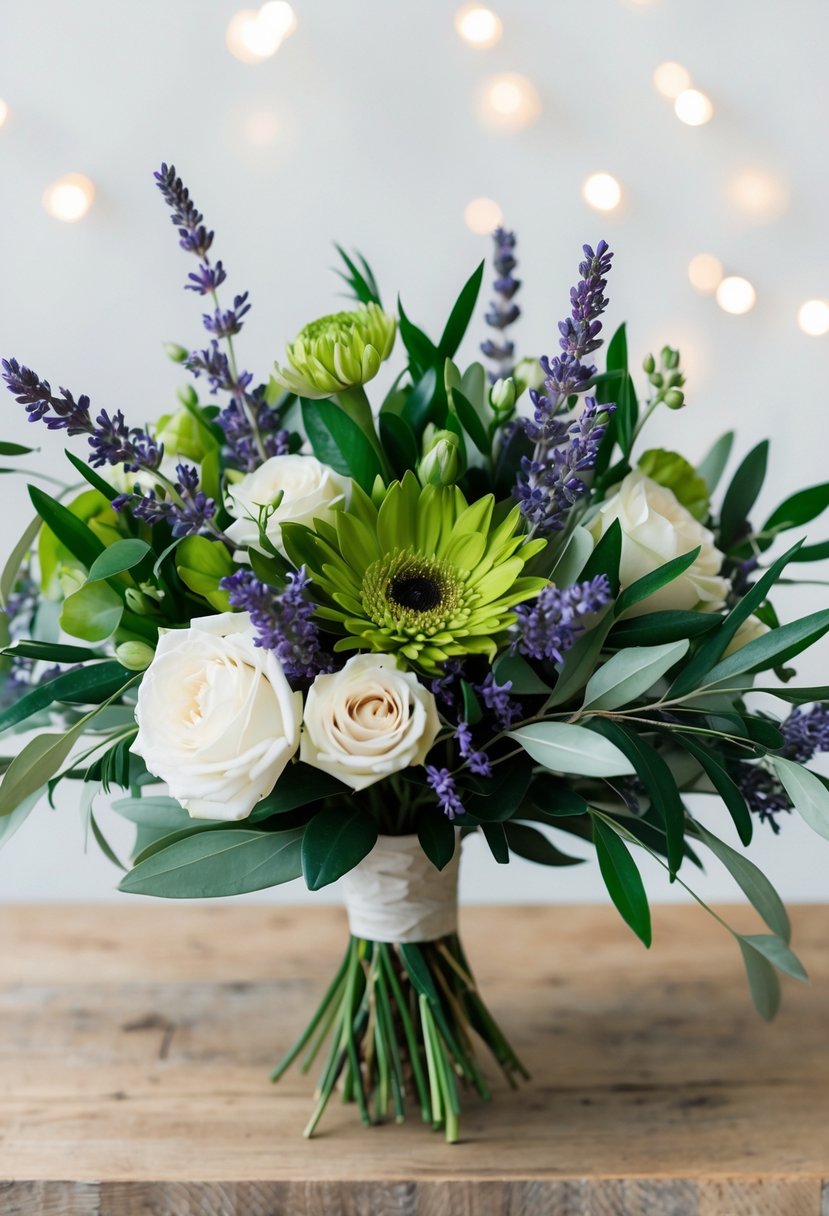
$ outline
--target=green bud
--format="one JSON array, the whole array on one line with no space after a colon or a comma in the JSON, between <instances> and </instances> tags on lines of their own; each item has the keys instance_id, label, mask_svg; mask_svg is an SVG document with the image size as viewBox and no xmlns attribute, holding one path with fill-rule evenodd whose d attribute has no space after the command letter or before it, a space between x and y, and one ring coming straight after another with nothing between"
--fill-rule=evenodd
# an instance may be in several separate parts
<instances>
[{"instance_id":1,"label":"green bud","mask_svg":"<svg viewBox=\"0 0 829 1216\"><path fill-rule=\"evenodd\" d=\"M156 439L163 444L166 452L171 455L181 457L198 464L204 457L208 449L206 432L188 410L182 409L171 415L167 415L159 419L156 430Z\"/></svg>"},{"instance_id":2,"label":"green bud","mask_svg":"<svg viewBox=\"0 0 829 1216\"><path fill-rule=\"evenodd\" d=\"M670 388L675 388L683 386L685 382L685 378L681 371L676 371L671 373L667 380L667 386Z\"/></svg>"},{"instance_id":3,"label":"green bud","mask_svg":"<svg viewBox=\"0 0 829 1216\"><path fill-rule=\"evenodd\" d=\"M117 646L115 650L116 657L122 666L131 671L142 671L149 667L156 653L151 646L144 642L138 641L127 641Z\"/></svg>"},{"instance_id":4,"label":"green bud","mask_svg":"<svg viewBox=\"0 0 829 1216\"><path fill-rule=\"evenodd\" d=\"M645 355L643 362L643 369L649 377L655 370L655 360L652 354Z\"/></svg>"},{"instance_id":5,"label":"green bud","mask_svg":"<svg viewBox=\"0 0 829 1216\"><path fill-rule=\"evenodd\" d=\"M423 435L428 447L418 465L417 474L422 485L432 484L445 486L455 484L461 472L460 439L455 433L447 430L434 431L429 440Z\"/></svg>"},{"instance_id":6,"label":"green bud","mask_svg":"<svg viewBox=\"0 0 829 1216\"><path fill-rule=\"evenodd\" d=\"M661 352L661 359L664 366L669 370L675 370L679 365L680 359L680 355L679 351L666 345Z\"/></svg>"},{"instance_id":7,"label":"green bud","mask_svg":"<svg viewBox=\"0 0 829 1216\"><path fill-rule=\"evenodd\" d=\"M506 413L512 410L516 399L516 387L512 377L500 378L491 386L489 397L490 403L494 411L498 413Z\"/></svg>"},{"instance_id":8,"label":"green bud","mask_svg":"<svg viewBox=\"0 0 829 1216\"><path fill-rule=\"evenodd\" d=\"M137 614L142 615L146 615L151 609L151 605L147 598L136 588L130 587L125 589L125 601L128 608Z\"/></svg>"},{"instance_id":9,"label":"green bud","mask_svg":"<svg viewBox=\"0 0 829 1216\"><path fill-rule=\"evenodd\" d=\"M190 354L189 350L179 344L171 342L167 342L163 344L163 351L171 361L178 364L183 364Z\"/></svg>"},{"instance_id":10,"label":"green bud","mask_svg":"<svg viewBox=\"0 0 829 1216\"><path fill-rule=\"evenodd\" d=\"M537 358L526 358L519 361L513 373L513 379L516 389L516 398L520 397L524 391L531 388L539 391L544 382L545 376Z\"/></svg>"},{"instance_id":11,"label":"green bud","mask_svg":"<svg viewBox=\"0 0 829 1216\"><path fill-rule=\"evenodd\" d=\"M176 391L177 399L185 406L198 406L198 395L194 387L190 385L181 385Z\"/></svg>"},{"instance_id":12,"label":"green bud","mask_svg":"<svg viewBox=\"0 0 829 1216\"><path fill-rule=\"evenodd\" d=\"M664 402L667 407L671 409L678 409L684 407L685 401L683 392L677 388L670 388L664 396Z\"/></svg>"},{"instance_id":13,"label":"green bud","mask_svg":"<svg viewBox=\"0 0 829 1216\"><path fill-rule=\"evenodd\" d=\"M651 384L660 390L664 384L664 378L662 374L658 372L652 372L648 377Z\"/></svg>"}]
</instances>

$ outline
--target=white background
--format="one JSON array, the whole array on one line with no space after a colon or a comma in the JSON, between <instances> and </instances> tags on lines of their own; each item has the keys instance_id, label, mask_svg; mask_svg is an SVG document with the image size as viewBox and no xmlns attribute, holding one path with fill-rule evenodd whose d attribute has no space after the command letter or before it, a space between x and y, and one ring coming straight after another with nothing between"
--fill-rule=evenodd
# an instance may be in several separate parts
<instances>
[{"instance_id":1,"label":"white background","mask_svg":"<svg viewBox=\"0 0 829 1216\"><path fill-rule=\"evenodd\" d=\"M161 355L161 341L201 342L199 301L181 288L190 263L181 251L150 174L162 159L174 160L217 236L215 249L230 273L229 291L250 289L254 307L240 344L245 361L262 376L300 325L337 305L331 240L359 247L370 258L388 301L400 290L410 317L436 331L458 289L490 244L465 228L464 207L475 196L495 198L518 235L524 317L516 333L523 354L552 352L583 242L607 237L616 251L607 328L627 318L636 358L668 341L681 347L689 375L687 411L659 416L650 438L698 459L719 431L734 425L743 452L766 433L773 437L773 474L761 507L826 476L827 338L804 337L795 321L802 300L828 295L826 118L829 102L825 55L829 16L822 0L791 0L785 5L723 0L596 0L579 5L550 0L495 0L505 35L491 51L471 49L453 31L454 4L436 0L294 0L299 26L272 60L250 67L229 56L223 34L236 5L220 0L145 0L141 5L114 5L108 0L29 0L4 7L0 88L13 113L0 134L0 350L139 424L170 408L181 374ZM92 849L84 856L71 790L54 811L38 810L0 856L0 900L111 899L118 872ZM595 865L553 871L518 862L499 870L475 841L469 848L462 881L469 900L581 901L603 897ZM829 845L788 818L779 839L761 828L751 852L790 900L826 898ZM493 131L481 120L481 90L500 72L521 72L537 88L541 109L537 122L515 133ZM757 287L757 307L745 317L728 316L689 286L686 263L701 250L711 252ZM715 103L714 120L700 129L683 126L651 84L656 65L679 59ZM71 226L48 217L40 203L45 185L71 170L93 178L98 197L87 219ZM63 472L61 436L29 428L21 408L4 399L2 437L43 445L34 460L41 471ZM772 215L748 214L733 204L735 174L765 173L779 199ZM0 481L0 549L8 552L30 515L21 486L4 477ZM617 175L625 192L618 212L597 216L579 196L583 179L599 169ZM826 591L819 587L780 595L777 607L788 617L823 605ZM735 893L727 877L714 865L698 889L714 899ZM829 646L803 666L806 683L827 680ZM644 866L656 899L682 898L655 869ZM733 840L723 809L711 803L706 819ZM262 895L266 901L309 898L295 885ZM464 352L471 359L483 331L479 317Z\"/></svg>"}]
</instances>

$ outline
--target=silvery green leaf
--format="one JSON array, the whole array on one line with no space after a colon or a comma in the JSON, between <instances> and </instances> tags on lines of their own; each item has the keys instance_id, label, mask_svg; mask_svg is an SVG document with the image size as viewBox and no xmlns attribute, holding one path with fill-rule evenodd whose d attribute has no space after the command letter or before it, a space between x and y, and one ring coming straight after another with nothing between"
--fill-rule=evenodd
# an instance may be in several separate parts
<instances>
[{"instance_id":1,"label":"silvery green leaf","mask_svg":"<svg viewBox=\"0 0 829 1216\"><path fill-rule=\"evenodd\" d=\"M509 732L510 737L518 741L536 762L555 772L598 777L630 775L635 771L632 764L618 748L607 739L593 731L574 724L551 722L541 722Z\"/></svg>"},{"instance_id":2,"label":"silvery green leaf","mask_svg":"<svg viewBox=\"0 0 829 1216\"><path fill-rule=\"evenodd\" d=\"M817 776L799 764L781 757L771 756L770 761L798 813L814 831L829 840L829 792Z\"/></svg>"},{"instance_id":3,"label":"silvery green leaf","mask_svg":"<svg viewBox=\"0 0 829 1216\"><path fill-rule=\"evenodd\" d=\"M788 944L791 936L791 927L786 910L778 894L769 880L753 862L705 829L702 825L698 825L698 830L703 841L728 870L772 932Z\"/></svg>"},{"instance_id":4,"label":"silvery green leaf","mask_svg":"<svg viewBox=\"0 0 829 1216\"><path fill-rule=\"evenodd\" d=\"M801 962L784 941L775 935L771 934L757 934L747 935L737 934L741 947L745 944L759 953L778 970L801 982L809 984L808 976Z\"/></svg>"},{"instance_id":5,"label":"silvery green leaf","mask_svg":"<svg viewBox=\"0 0 829 1216\"><path fill-rule=\"evenodd\" d=\"M672 667L687 653L690 644L687 638L678 641L651 647L632 647L616 653L594 673L588 682L585 692L584 708L611 710L628 704L642 696Z\"/></svg>"},{"instance_id":6,"label":"silvery green leaf","mask_svg":"<svg viewBox=\"0 0 829 1216\"><path fill-rule=\"evenodd\" d=\"M771 1021L779 1010L781 995L780 982L777 973L765 957L738 937L753 1002L756 1011L764 1020Z\"/></svg>"}]
</instances>

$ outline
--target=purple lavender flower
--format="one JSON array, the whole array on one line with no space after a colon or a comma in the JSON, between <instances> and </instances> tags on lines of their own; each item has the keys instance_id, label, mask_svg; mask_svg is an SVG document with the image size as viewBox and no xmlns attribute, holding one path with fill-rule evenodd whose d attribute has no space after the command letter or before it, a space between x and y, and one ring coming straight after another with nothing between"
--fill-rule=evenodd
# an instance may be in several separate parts
<instances>
[{"instance_id":1,"label":"purple lavender flower","mask_svg":"<svg viewBox=\"0 0 829 1216\"><path fill-rule=\"evenodd\" d=\"M460 680L463 668L462 662L457 659L450 659L442 664L442 675L430 681L430 688L434 696L449 709L453 709L457 706L460 693Z\"/></svg>"},{"instance_id":2,"label":"purple lavender flower","mask_svg":"<svg viewBox=\"0 0 829 1216\"><path fill-rule=\"evenodd\" d=\"M762 764L738 761L731 768L731 773L750 811L757 815L759 821L768 823L775 835L779 834L780 826L777 821L777 815L791 812L792 804L782 784L774 773Z\"/></svg>"},{"instance_id":3,"label":"purple lavender flower","mask_svg":"<svg viewBox=\"0 0 829 1216\"><path fill-rule=\"evenodd\" d=\"M782 725L782 731L785 741L780 753L784 757L800 763L807 763L816 753L829 752L829 706L822 704L815 704L808 712L796 706Z\"/></svg>"},{"instance_id":4,"label":"purple lavender flower","mask_svg":"<svg viewBox=\"0 0 829 1216\"><path fill-rule=\"evenodd\" d=\"M245 292L241 295L234 296L233 308L224 310L216 308L212 314L203 314L203 321L205 329L219 339L231 337L239 333L242 327L242 319L250 310L250 305L247 301L249 292Z\"/></svg>"},{"instance_id":5,"label":"purple lavender flower","mask_svg":"<svg viewBox=\"0 0 829 1216\"><path fill-rule=\"evenodd\" d=\"M518 619L518 633L513 643L513 650L537 660L551 660L562 663L564 654L573 646L578 636L585 628L584 619L609 604L612 590L606 574L600 574L591 579L563 588L550 585L543 589L537 598L516 608Z\"/></svg>"},{"instance_id":6,"label":"purple lavender flower","mask_svg":"<svg viewBox=\"0 0 829 1216\"><path fill-rule=\"evenodd\" d=\"M154 490L142 491L136 488L133 492L120 495L113 499L112 508L118 511L129 508L134 517L150 524L165 523L170 526L174 538L181 538L210 530L210 524L216 513L216 502L199 489L199 473L195 467L179 463L176 468L177 480L173 485L173 494L163 498Z\"/></svg>"},{"instance_id":7,"label":"purple lavender flower","mask_svg":"<svg viewBox=\"0 0 829 1216\"><path fill-rule=\"evenodd\" d=\"M248 612L256 632L255 646L274 651L288 679L311 680L319 673L332 671L332 659L321 649L318 629L313 620L315 605L307 596L310 580L303 568L289 574L285 590L277 591L263 583L248 569L241 569L221 581L220 586L228 591L231 606Z\"/></svg>"},{"instance_id":8,"label":"purple lavender flower","mask_svg":"<svg viewBox=\"0 0 829 1216\"><path fill-rule=\"evenodd\" d=\"M500 378L506 378L514 373L515 344L504 336L504 332L520 315L520 308L513 299L522 283L513 276L517 263L514 253L516 241L515 233L498 226L493 235L495 246L493 261L497 276L493 285L496 297L491 303L485 317L486 323L498 332L499 340L487 339L481 344L480 348L485 357L495 362L496 370L489 373L490 382L494 383Z\"/></svg>"},{"instance_id":9,"label":"purple lavender flower","mask_svg":"<svg viewBox=\"0 0 829 1216\"><path fill-rule=\"evenodd\" d=\"M427 781L435 794L440 807L448 819L452 820L457 816L465 813L453 776L448 768L425 765Z\"/></svg>"},{"instance_id":10,"label":"purple lavender flower","mask_svg":"<svg viewBox=\"0 0 829 1216\"><path fill-rule=\"evenodd\" d=\"M485 778L490 778L492 774L491 764L485 752L475 748L472 735L472 729L467 721L461 720L458 724L455 733L455 738L458 743L460 753L472 773Z\"/></svg>"},{"instance_id":11,"label":"purple lavender flower","mask_svg":"<svg viewBox=\"0 0 829 1216\"><path fill-rule=\"evenodd\" d=\"M185 285L185 290L190 290L202 295L215 295L218 288L225 281L227 276L220 259L213 267L205 261L200 264L197 272L188 273L189 282Z\"/></svg>"},{"instance_id":12,"label":"purple lavender flower","mask_svg":"<svg viewBox=\"0 0 829 1216\"><path fill-rule=\"evenodd\" d=\"M599 405L591 397L578 421L571 424L560 416L569 409L571 398L586 390L596 373L596 366L582 360L600 346L601 317L608 304L604 291L613 256L605 242L601 240L594 251L588 244L584 246L585 259L579 265L581 280L571 291L571 315L559 324L561 354L539 362L546 375L543 394L530 390L535 416L526 425L526 433L535 443L534 455L524 458L515 493L523 512L535 532L542 534L561 529L572 506L586 491L585 481L578 475L593 468L613 405Z\"/></svg>"},{"instance_id":13,"label":"purple lavender flower","mask_svg":"<svg viewBox=\"0 0 829 1216\"><path fill-rule=\"evenodd\" d=\"M500 685L496 682L494 674L489 671L483 683L475 685L475 690L485 705L495 716L502 730L507 730L513 722L521 717L523 712L520 704L512 700L509 695L512 688L512 682L508 681Z\"/></svg>"}]
</instances>

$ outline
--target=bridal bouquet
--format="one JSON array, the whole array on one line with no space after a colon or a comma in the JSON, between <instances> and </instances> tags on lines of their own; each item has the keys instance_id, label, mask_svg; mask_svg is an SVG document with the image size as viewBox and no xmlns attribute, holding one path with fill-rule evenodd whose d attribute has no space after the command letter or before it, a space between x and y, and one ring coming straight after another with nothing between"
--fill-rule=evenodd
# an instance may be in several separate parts
<instances>
[{"instance_id":1,"label":"bridal bouquet","mask_svg":"<svg viewBox=\"0 0 829 1216\"><path fill-rule=\"evenodd\" d=\"M730 870L768 930L735 937L758 1012L771 1018L779 1002L778 971L803 980L782 901L745 852L756 826L776 832L792 807L820 834L829 838L829 783L806 764L829 745L829 688L796 685L791 661L829 631L829 609L781 623L770 597L801 563L829 556L829 543L777 545L829 506L829 483L795 491L760 524L754 510L766 469L768 443L753 446L715 501L734 438L725 434L696 467L679 451L645 447L641 436L653 411L685 407L679 351L645 356L639 404L622 326L609 343L604 371L591 361L599 346L612 256L605 242L586 247L553 355L519 361L507 332L519 315L514 235L498 229L484 362L460 363L457 353L476 311L484 264L465 282L441 330L419 328L400 304L391 312L366 261L339 249L350 308L306 324L262 383L239 362L236 342L250 307L247 292L219 301L227 271L212 255L213 236L172 166L155 174L184 250L197 260L186 287L204 301L205 348L167 350L196 380L152 426L51 384L12 357L2 363L5 384L31 421L86 441L66 454L75 483L54 493L29 485L35 516L8 560L0 586L6 610L0 727L32 736L3 766L0 833L5 839L60 781L78 781L85 828L119 866L96 815L96 798L120 788L113 810L137 825L135 851L120 883L121 891L175 898L234 895L302 878L315 891L343 877L351 932L342 963L301 1039L275 1071L323 1060L310 1135L337 1086L367 1123L404 1116L411 1105L455 1141L462 1088L489 1095L475 1045L487 1047L511 1084L524 1070L477 989L457 931L456 873L464 836L479 832L499 864L516 855L549 867L576 865L565 838L594 849L610 897L633 932L650 945L650 911L635 857L644 850L684 887L709 851ZM715 798L705 826L685 800L692 793ZM371 403L366 386L383 379L386 393ZM8 458L30 450L5 442Z\"/></svg>"}]
</instances>

